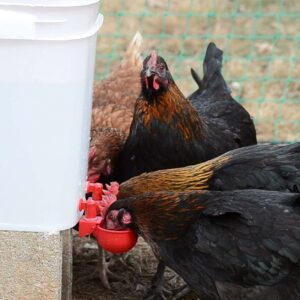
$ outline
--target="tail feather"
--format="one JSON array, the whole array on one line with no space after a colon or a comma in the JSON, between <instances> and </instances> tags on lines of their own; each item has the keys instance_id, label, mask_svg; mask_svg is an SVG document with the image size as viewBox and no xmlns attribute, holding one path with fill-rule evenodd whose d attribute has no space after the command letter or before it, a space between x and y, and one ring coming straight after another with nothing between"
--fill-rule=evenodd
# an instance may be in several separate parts
<instances>
[{"instance_id":1,"label":"tail feather","mask_svg":"<svg viewBox=\"0 0 300 300\"><path fill-rule=\"evenodd\" d=\"M203 87L202 81L200 77L196 71L192 68L191 69L191 74L193 78L197 85L198 85L199 89L202 89Z\"/></svg>"},{"instance_id":2,"label":"tail feather","mask_svg":"<svg viewBox=\"0 0 300 300\"><path fill-rule=\"evenodd\" d=\"M143 38L140 32L138 31L137 31L133 38L131 42L128 46L126 50L126 53L122 62L123 63L128 64L129 61L131 65L135 65L141 67L142 67L142 61L141 52L143 40Z\"/></svg>"},{"instance_id":3,"label":"tail feather","mask_svg":"<svg viewBox=\"0 0 300 300\"><path fill-rule=\"evenodd\" d=\"M203 72L204 76L203 81L209 81L214 75L215 74L220 74L222 66L223 55L223 51L218 48L217 48L215 44L211 42L208 46L207 48L205 57L203 65Z\"/></svg>"},{"instance_id":4,"label":"tail feather","mask_svg":"<svg viewBox=\"0 0 300 300\"><path fill-rule=\"evenodd\" d=\"M229 90L225 81L221 73L223 57L223 51L216 47L215 43L210 43L207 48L207 49L203 65L203 72L204 76L202 81L205 88L209 88L213 86L215 87L220 85L228 91L230 91Z\"/></svg>"}]
</instances>

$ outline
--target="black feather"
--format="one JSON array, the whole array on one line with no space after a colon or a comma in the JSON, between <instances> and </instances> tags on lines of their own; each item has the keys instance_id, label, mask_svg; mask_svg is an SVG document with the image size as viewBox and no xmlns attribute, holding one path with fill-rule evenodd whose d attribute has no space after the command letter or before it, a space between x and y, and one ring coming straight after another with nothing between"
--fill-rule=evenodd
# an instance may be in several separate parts
<instances>
[{"instance_id":1,"label":"black feather","mask_svg":"<svg viewBox=\"0 0 300 300\"><path fill-rule=\"evenodd\" d=\"M203 67L204 75L202 81L195 71L193 71L193 78L199 86L199 89L189 96L191 103L199 114L201 119L207 120L211 125L218 127L226 136L230 132L240 147L255 144L257 143L255 126L248 112L237 102L232 97L230 91L221 73L222 65L223 53L214 43L210 43L207 49Z\"/></svg>"},{"instance_id":2,"label":"black feather","mask_svg":"<svg viewBox=\"0 0 300 300\"><path fill-rule=\"evenodd\" d=\"M158 243L161 257L165 264L175 270L192 288L202 299L229 299L233 300L248 299L286 299L293 300L300 299L300 211L299 207L300 195L253 190L218 192L207 192L206 196L199 195L199 201L207 207L185 234L174 241L162 241ZM180 215L179 211L172 213Z\"/></svg>"},{"instance_id":3,"label":"black feather","mask_svg":"<svg viewBox=\"0 0 300 300\"><path fill-rule=\"evenodd\" d=\"M215 169L209 184L209 189L214 190L252 189L251 188L275 191L294 192L299 192L300 188L300 143L296 143L288 146L264 145L256 145L234 150L228 153L229 159L220 166Z\"/></svg>"}]
</instances>

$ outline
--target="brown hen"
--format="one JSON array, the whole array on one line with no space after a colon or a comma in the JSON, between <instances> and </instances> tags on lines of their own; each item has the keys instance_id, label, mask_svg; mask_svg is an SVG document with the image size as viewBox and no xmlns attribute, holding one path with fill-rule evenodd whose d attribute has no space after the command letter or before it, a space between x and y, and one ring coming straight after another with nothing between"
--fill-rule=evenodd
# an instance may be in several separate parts
<instances>
[{"instance_id":1,"label":"brown hen","mask_svg":"<svg viewBox=\"0 0 300 300\"><path fill-rule=\"evenodd\" d=\"M102 178L103 179L109 178L110 174L112 174L114 165L119 153L125 142L126 137L122 130L116 128L108 127L100 127L91 131L91 139L89 157L89 161L88 176L89 182L97 182L99 179L99 170L100 170Z\"/></svg>"},{"instance_id":2,"label":"brown hen","mask_svg":"<svg viewBox=\"0 0 300 300\"><path fill-rule=\"evenodd\" d=\"M141 49L142 43L142 38L141 33L137 32L128 47L122 61L117 65L108 78L96 84L94 88L92 117L91 128L92 129L88 171L89 175L88 180L92 182L98 181L98 180L107 182L114 169L114 163L117 156L123 147L125 141L124 137L128 136L129 130L133 115L134 105L140 91L140 79L139 74L142 67ZM114 128L110 130L106 128Z\"/></svg>"}]
</instances>

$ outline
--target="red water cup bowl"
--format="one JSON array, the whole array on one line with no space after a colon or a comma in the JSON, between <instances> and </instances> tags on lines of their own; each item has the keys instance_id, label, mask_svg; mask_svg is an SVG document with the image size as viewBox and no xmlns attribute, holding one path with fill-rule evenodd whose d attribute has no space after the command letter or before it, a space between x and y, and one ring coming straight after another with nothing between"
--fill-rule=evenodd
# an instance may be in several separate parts
<instances>
[{"instance_id":1,"label":"red water cup bowl","mask_svg":"<svg viewBox=\"0 0 300 300\"><path fill-rule=\"evenodd\" d=\"M136 233L131 229L122 230L120 231L110 230L103 228L101 223L101 225L97 225L97 226L93 233L94 237L96 238L98 242L101 247L109 252L116 254L124 253L127 252L132 249L135 245L137 241L138 237Z\"/></svg>"}]
</instances>

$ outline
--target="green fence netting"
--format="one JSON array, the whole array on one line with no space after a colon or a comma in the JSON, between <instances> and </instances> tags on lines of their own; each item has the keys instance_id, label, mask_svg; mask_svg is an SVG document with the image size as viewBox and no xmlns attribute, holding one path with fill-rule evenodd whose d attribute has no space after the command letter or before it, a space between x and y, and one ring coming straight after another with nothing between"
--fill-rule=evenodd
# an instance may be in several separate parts
<instances>
[{"instance_id":1,"label":"green fence netting","mask_svg":"<svg viewBox=\"0 0 300 300\"><path fill-rule=\"evenodd\" d=\"M210 0L188 0L184 1L176 0L101 0L101 10L105 17L105 21L100 33L97 48L96 79L101 79L107 76L116 62L120 61L126 47L136 31L140 31L144 39L144 52L145 56L153 47L158 48L159 54L166 59L172 71L173 76L184 94L188 95L195 90L196 86L190 75L190 67L196 68L202 75L202 62L208 41L214 41L224 52L223 74L233 92L234 97L246 107L254 118L258 131L258 137L260 141L289 142L300 140L300 0L279 1L233 0L216 1Z\"/></svg>"}]
</instances>

